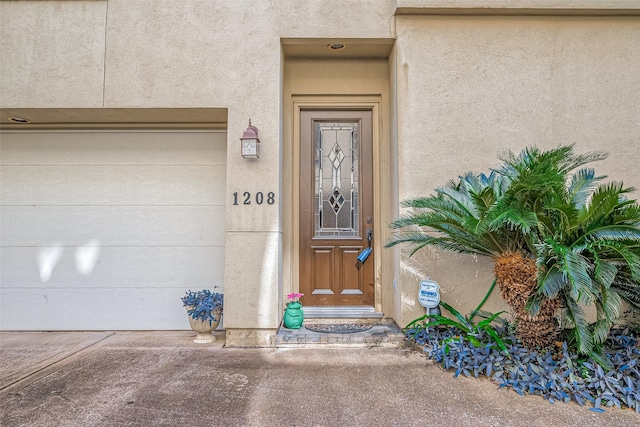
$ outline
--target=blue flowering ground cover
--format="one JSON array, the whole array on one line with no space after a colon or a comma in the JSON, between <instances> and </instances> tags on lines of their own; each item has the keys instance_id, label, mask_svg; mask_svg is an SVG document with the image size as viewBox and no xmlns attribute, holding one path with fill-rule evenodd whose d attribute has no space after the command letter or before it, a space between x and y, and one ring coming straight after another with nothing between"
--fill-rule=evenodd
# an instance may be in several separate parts
<instances>
[{"instance_id":1,"label":"blue flowering ground cover","mask_svg":"<svg viewBox=\"0 0 640 427\"><path fill-rule=\"evenodd\" d=\"M409 343L423 351L428 357L441 364L444 369L454 371L456 377L461 374L470 377L485 376L498 383L500 387L509 387L521 395L531 394L544 396L550 403L575 401L580 405L589 405L591 411L602 412L608 407L623 409L628 408L640 413L640 349L638 336L625 329L611 330L604 353L614 367L608 372L592 359L572 353L565 342L559 343L556 349L543 351L530 350L522 346L508 327L495 327L506 347L508 355L491 341L479 345L476 339L465 339L465 334L453 327L437 326L426 328L422 325L415 325L403 331Z\"/></svg>"}]
</instances>

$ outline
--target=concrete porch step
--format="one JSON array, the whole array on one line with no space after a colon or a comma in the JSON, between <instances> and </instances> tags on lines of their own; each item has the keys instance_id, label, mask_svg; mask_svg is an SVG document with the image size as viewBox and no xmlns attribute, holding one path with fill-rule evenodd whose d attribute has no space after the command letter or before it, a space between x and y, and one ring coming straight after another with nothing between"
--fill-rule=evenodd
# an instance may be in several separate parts
<instances>
[{"instance_id":1,"label":"concrete porch step","mask_svg":"<svg viewBox=\"0 0 640 427\"><path fill-rule=\"evenodd\" d=\"M281 325L276 335L275 344L277 348L322 346L339 347L397 347L402 345L404 341L404 336L398 326L391 319L307 319L300 329L288 329ZM371 325L371 328L365 331L352 333L330 333L313 331L305 327L318 324L346 324Z\"/></svg>"}]
</instances>

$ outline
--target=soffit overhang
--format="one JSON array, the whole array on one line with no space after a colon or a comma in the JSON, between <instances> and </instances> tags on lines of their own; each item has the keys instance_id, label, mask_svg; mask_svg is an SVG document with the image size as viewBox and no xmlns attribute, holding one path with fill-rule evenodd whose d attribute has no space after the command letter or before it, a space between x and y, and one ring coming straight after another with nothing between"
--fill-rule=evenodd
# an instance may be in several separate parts
<instances>
[{"instance_id":1,"label":"soffit overhang","mask_svg":"<svg viewBox=\"0 0 640 427\"><path fill-rule=\"evenodd\" d=\"M288 59L293 58L338 59L375 59L388 58L392 50L395 39L391 38L350 38L336 37L334 38L282 38L281 41L284 57ZM335 50L329 46L343 44L343 49Z\"/></svg>"},{"instance_id":2,"label":"soffit overhang","mask_svg":"<svg viewBox=\"0 0 640 427\"><path fill-rule=\"evenodd\" d=\"M512 15L535 16L640 16L640 2L635 0L500 0L396 0L396 15Z\"/></svg>"},{"instance_id":3,"label":"soffit overhang","mask_svg":"<svg viewBox=\"0 0 640 427\"><path fill-rule=\"evenodd\" d=\"M227 108L221 108L0 108L0 128L5 130L10 129L44 129L67 128L167 128L184 129L191 128L214 129L227 129ZM29 123L15 123L11 121L12 116L27 119Z\"/></svg>"}]
</instances>

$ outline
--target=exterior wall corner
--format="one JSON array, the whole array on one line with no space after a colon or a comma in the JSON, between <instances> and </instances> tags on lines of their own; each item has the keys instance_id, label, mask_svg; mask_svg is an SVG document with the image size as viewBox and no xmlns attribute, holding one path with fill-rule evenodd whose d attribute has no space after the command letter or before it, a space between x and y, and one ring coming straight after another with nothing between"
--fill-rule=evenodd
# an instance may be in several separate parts
<instances>
[{"instance_id":1,"label":"exterior wall corner","mask_svg":"<svg viewBox=\"0 0 640 427\"><path fill-rule=\"evenodd\" d=\"M263 329L241 328L226 328L226 338L225 347L275 347L275 337L278 329Z\"/></svg>"}]
</instances>

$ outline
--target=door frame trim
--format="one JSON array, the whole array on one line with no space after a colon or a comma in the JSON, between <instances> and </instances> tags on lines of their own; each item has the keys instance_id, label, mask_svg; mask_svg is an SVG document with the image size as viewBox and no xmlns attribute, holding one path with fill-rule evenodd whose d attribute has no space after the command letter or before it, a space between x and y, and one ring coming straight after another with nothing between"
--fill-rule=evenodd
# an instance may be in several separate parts
<instances>
[{"instance_id":1,"label":"door frame trim","mask_svg":"<svg viewBox=\"0 0 640 427\"><path fill-rule=\"evenodd\" d=\"M292 173L288 190L291 202L289 211L292 225L287 237L290 243L291 290L295 292L299 291L299 229L300 225L299 206L299 195L300 185L299 180L293 177L299 177L300 169L300 114L302 110L326 110L330 111L341 110L370 110L372 114L373 162L373 198L374 220L373 228L374 232L373 250L378 254L382 255L383 245L380 236L384 236L382 225L381 170L380 166L381 156L381 109L382 97L377 95L365 96L294 96L292 98L292 147L291 151ZM374 261L374 308L376 312L383 312L382 301L381 277L382 256L375 256Z\"/></svg>"}]
</instances>

